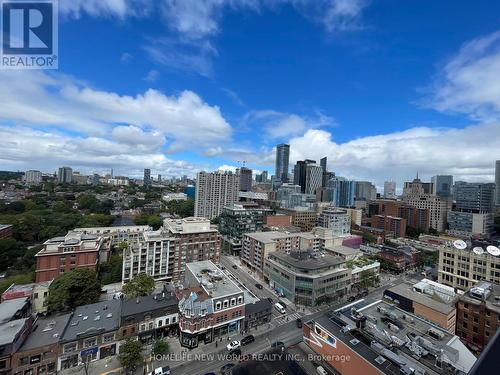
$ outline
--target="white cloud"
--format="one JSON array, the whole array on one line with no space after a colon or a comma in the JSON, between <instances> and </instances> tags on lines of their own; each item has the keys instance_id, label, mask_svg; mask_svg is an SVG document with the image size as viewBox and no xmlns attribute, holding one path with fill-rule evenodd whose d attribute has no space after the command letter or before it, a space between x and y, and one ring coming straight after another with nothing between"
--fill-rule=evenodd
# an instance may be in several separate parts
<instances>
[{"instance_id":1,"label":"white cloud","mask_svg":"<svg viewBox=\"0 0 500 375\"><path fill-rule=\"evenodd\" d=\"M144 79L147 82L154 82L159 78L160 74L157 70L153 69L151 70L150 70Z\"/></svg>"},{"instance_id":2,"label":"white cloud","mask_svg":"<svg viewBox=\"0 0 500 375\"><path fill-rule=\"evenodd\" d=\"M418 170L420 175L427 179L436 174L453 174L456 180L479 181L493 181L494 161L500 157L500 123L471 126L461 129L418 127L395 133L364 137L344 143L336 143L332 138L332 134L323 130L309 130L303 135L290 139L291 165L297 160L308 158L318 160L326 155L328 159L329 169L340 175L355 179L371 180L382 186L384 180L391 178L397 181L412 179ZM470 144L473 139L475 147ZM273 156L271 151L267 156Z\"/></svg>"},{"instance_id":3,"label":"white cloud","mask_svg":"<svg viewBox=\"0 0 500 375\"><path fill-rule=\"evenodd\" d=\"M193 91L183 91L176 95L168 96L159 91L151 89L135 96L121 95L117 93L95 89L86 84L65 76L33 71L0 72L0 119L19 124L44 127L50 126L87 135L102 136L108 134L114 127L127 124L144 130L148 129L170 139L169 150L171 152L193 147L193 134L196 134L196 148L200 153L205 149L231 139L232 129L223 117L218 107L208 105Z\"/></svg>"},{"instance_id":4,"label":"white cloud","mask_svg":"<svg viewBox=\"0 0 500 375\"><path fill-rule=\"evenodd\" d=\"M256 126L264 128L264 137L274 139L283 139L291 136L303 134L307 129L338 125L333 118L317 111L314 116L302 116L292 113L288 113L271 110L257 110L246 113L243 118L242 122L244 126L254 129Z\"/></svg>"},{"instance_id":5,"label":"white cloud","mask_svg":"<svg viewBox=\"0 0 500 375\"><path fill-rule=\"evenodd\" d=\"M229 165L228 165L225 164L218 167L217 170L222 171L229 171L235 173L237 168L238 168L237 166Z\"/></svg>"},{"instance_id":6,"label":"white cloud","mask_svg":"<svg viewBox=\"0 0 500 375\"><path fill-rule=\"evenodd\" d=\"M160 38L148 38L146 44L142 47L152 61L167 68L177 71L194 72L205 77L211 77L213 74L213 64L212 60L218 53L216 49L212 45L209 40L195 40L182 38L176 39L164 37Z\"/></svg>"},{"instance_id":7,"label":"white cloud","mask_svg":"<svg viewBox=\"0 0 500 375\"><path fill-rule=\"evenodd\" d=\"M440 73L438 78L431 89L433 94L424 100L424 104L439 111L465 114L474 120L491 121L500 120L500 30L489 35L475 39L464 44L458 53L444 67Z\"/></svg>"},{"instance_id":8,"label":"white cloud","mask_svg":"<svg viewBox=\"0 0 500 375\"><path fill-rule=\"evenodd\" d=\"M152 0L59 0L59 7L60 11L63 15L75 18L80 18L83 12L93 17L113 17L121 19L131 16L138 16L146 14L151 10L152 4Z\"/></svg>"},{"instance_id":9,"label":"white cloud","mask_svg":"<svg viewBox=\"0 0 500 375\"><path fill-rule=\"evenodd\" d=\"M124 52L120 57L120 62L125 64L131 62L134 56L131 54L127 52Z\"/></svg>"},{"instance_id":10,"label":"white cloud","mask_svg":"<svg viewBox=\"0 0 500 375\"><path fill-rule=\"evenodd\" d=\"M124 127L114 128L112 140L99 137L71 137L60 132L39 130L19 126L11 127L0 125L0 164L5 168L11 170L18 170L37 169L49 172L62 165L69 165L78 170L89 173L98 172L111 168L115 169L116 174L121 173L132 176L142 176L142 168L150 168L166 176L179 176L185 174L192 176L199 170L206 169L205 165L189 163L184 161L167 158L161 151L161 140L154 144L154 134L145 134L142 130ZM138 142L134 143L128 138L134 134L139 135Z\"/></svg>"}]
</instances>

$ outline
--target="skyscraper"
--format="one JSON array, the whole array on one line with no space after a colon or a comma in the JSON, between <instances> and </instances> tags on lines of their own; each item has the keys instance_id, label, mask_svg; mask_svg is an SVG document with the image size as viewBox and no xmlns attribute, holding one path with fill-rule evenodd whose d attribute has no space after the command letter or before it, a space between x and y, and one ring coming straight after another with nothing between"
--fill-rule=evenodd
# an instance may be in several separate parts
<instances>
[{"instance_id":1,"label":"skyscraper","mask_svg":"<svg viewBox=\"0 0 500 375\"><path fill-rule=\"evenodd\" d=\"M323 170L322 167L314 164L308 164L306 168L306 173L305 194L315 194L317 189L321 187L322 185Z\"/></svg>"},{"instance_id":2,"label":"skyscraper","mask_svg":"<svg viewBox=\"0 0 500 375\"><path fill-rule=\"evenodd\" d=\"M73 176L73 172L71 167L60 167L58 170L58 175L57 177L58 183L62 184L65 183L72 183Z\"/></svg>"},{"instance_id":3,"label":"skyscraper","mask_svg":"<svg viewBox=\"0 0 500 375\"><path fill-rule=\"evenodd\" d=\"M276 149L276 153L275 176L281 180L282 184L288 181L289 156L290 150L290 146L287 144L278 144Z\"/></svg>"},{"instance_id":4,"label":"skyscraper","mask_svg":"<svg viewBox=\"0 0 500 375\"><path fill-rule=\"evenodd\" d=\"M145 186L151 186L151 170L149 169L144 169L143 184Z\"/></svg>"},{"instance_id":5,"label":"skyscraper","mask_svg":"<svg viewBox=\"0 0 500 375\"><path fill-rule=\"evenodd\" d=\"M384 194L383 192L384 198L388 198L392 199L396 198L396 182L391 180L392 181L385 181L384 184Z\"/></svg>"},{"instance_id":6,"label":"skyscraper","mask_svg":"<svg viewBox=\"0 0 500 375\"><path fill-rule=\"evenodd\" d=\"M327 172L327 158L326 156L320 159L320 165L323 170L323 172Z\"/></svg>"},{"instance_id":7,"label":"skyscraper","mask_svg":"<svg viewBox=\"0 0 500 375\"><path fill-rule=\"evenodd\" d=\"M449 175L435 175L437 176L433 176L431 180L432 184L432 194L440 196L451 196L452 194L453 176Z\"/></svg>"},{"instance_id":8,"label":"skyscraper","mask_svg":"<svg viewBox=\"0 0 500 375\"><path fill-rule=\"evenodd\" d=\"M307 159L303 161L297 161L296 165L294 167L294 179L293 181L295 185L300 185L301 187L301 192L304 193L306 192L306 186L307 166L310 165L317 163L313 160Z\"/></svg>"},{"instance_id":9,"label":"skyscraper","mask_svg":"<svg viewBox=\"0 0 500 375\"><path fill-rule=\"evenodd\" d=\"M495 177L496 191L495 196L496 194L495 204L498 206L500 206L500 160L498 160L496 161L495 170Z\"/></svg>"},{"instance_id":10,"label":"skyscraper","mask_svg":"<svg viewBox=\"0 0 500 375\"><path fill-rule=\"evenodd\" d=\"M470 183L461 181L457 181L454 186L454 195L456 202L456 210L465 212L478 213L488 213L492 212L494 198L495 184L491 183Z\"/></svg>"},{"instance_id":11,"label":"skyscraper","mask_svg":"<svg viewBox=\"0 0 500 375\"><path fill-rule=\"evenodd\" d=\"M238 199L240 176L228 171L217 171L212 173L204 172L197 173L195 197L195 211L194 213L196 217L204 217L210 219L216 218L221 214L223 207L232 204L237 203Z\"/></svg>"},{"instance_id":12,"label":"skyscraper","mask_svg":"<svg viewBox=\"0 0 500 375\"><path fill-rule=\"evenodd\" d=\"M371 182L367 181L356 181L356 194L355 196L357 200L367 200L365 201L375 200L377 195L377 191L376 188Z\"/></svg>"},{"instance_id":13,"label":"skyscraper","mask_svg":"<svg viewBox=\"0 0 500 375\"><path fill-rule=\"evenodd\" d=\"M251 191L252 183L252 170L248 168L244 167L243 167L239 169L240 177L240 191Z\"/></svg>"},{"instance_id":14,"label":"skyscraper","mask_svg":"<svg viewBox=\"0 0 500 375\"><path fill-rule=\"evenodd\" d=\"M327 188L329 189L331 196L331 201L335 206L340 207L350 207L354 206L355 202L354 201L356 189L356 181L350 181L345 178L341 177L334 177L328 181Z\"/></svg>"}]
</instances>

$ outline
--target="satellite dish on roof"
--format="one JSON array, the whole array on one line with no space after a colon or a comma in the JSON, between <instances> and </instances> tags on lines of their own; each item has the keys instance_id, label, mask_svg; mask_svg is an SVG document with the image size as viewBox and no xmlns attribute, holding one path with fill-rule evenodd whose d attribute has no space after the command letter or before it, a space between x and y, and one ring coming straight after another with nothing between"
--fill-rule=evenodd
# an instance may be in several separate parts
<instances>
[{"instance_id":1,"label":"satellite dish on roof","mask_svg":"<svg viewBox=\"0 0 500 375\"><path fill-rule=\"evenodd\" d=\"M488 249L486 249L489 254L495 256L500 256L500 249L498 247L491 245L486 248Z\"/></svg>"},{"instance_id":2,"label":"satellite dish on roof","mask_svg":"<svg viewBox=\"0 0 500 375\"><path fill-rule=\"evenodd\" d=\"M466 249L467 245L464 240L456 240L453 242L453 246L457 249L462 250Z\"/></svg>"},{"instance_id":3,"label":"satellite dish on roof","mask_svg":"<svg viewBox=\"0 0 500 375\"><path fill-rule=\"evenodd\" d=\"M483 248L482 248L478 246L476 247L474 247L472 251L476 254L478 255L482 255L484 252Z\"/></svg>"}]
</instances>

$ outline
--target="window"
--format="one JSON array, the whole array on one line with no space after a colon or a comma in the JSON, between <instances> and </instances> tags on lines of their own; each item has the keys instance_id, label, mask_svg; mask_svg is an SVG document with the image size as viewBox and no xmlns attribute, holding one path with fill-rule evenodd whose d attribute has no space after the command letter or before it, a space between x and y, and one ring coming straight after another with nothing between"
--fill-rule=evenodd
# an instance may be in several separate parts
<instances>
[{"instance_id":1,"label":"window","mask_svg":"<svg viewBox=\"0 0 500 375\"><path fill-rule=\"evenodd\" d=\"M220 310L221 308L221 303L219 300L217 303L216 301L216 306L215 310Z\"/></svg>"},{"instance_id":2,"label":"window","mask_svg":"<svg viewBox=\"0 0 500 375\"><path fill-rule=\"evenodd\" d=\"M242 304L243 302L243 298L244 297L240 296L238 298L238 304Z\"/></svg>"},{"instance_id":3,"label":"window","mask_svg":"<svg viewBox=\"0 0 500 375\"><path fill-rule=\"evenodd\" d=\"M103 340L102 338L103 343L107 343L111 342L115 339L115 335L113 334L106 334L108 335L103 335Z\"/></svg>"},{"instance_id":4,"label":"window","mask_svg":"<svg viewBox=\"0 0 500 375\"><path fill-rule=\"evenodd\" d=\"M176 319L175 315L172 319L172 323L173 325L176 321Z\"/></svg>"},{"instance_id":5,"label":"window","mask_svg":"<svg viewBox=\"0 0 500 375\"><path fill-rule=\"evenodd\" d=\"M158 327L161 327L163 324L163 320L159 320L158 323Z\"/></svg>"},{"instance_id":6,"label":"window","mask_svg":"<svg viewBox=\"0 0 500 375\"><path fill-rule=\"evenodd\" d=\"M84 348L92 347L97 345L97 338L95 337L92 338L84 340L83 345Z\"/></svg>"},{"instance_id":7,"label":"window","mask_svg":"<svg viewBox=\"0 0 500 375\"><path fill-rule=\"evenodd\" d=\"M63 352L66 353L70 353L76 351L77 347L77 343L75 342L73 343L71 343L64 346Z\"/></svg>"},{"instance_id":8,"label":"window","mask_svg":"<svg viewBox=\"0 0 500 375\"><path fill-rule=\"evenodd\" d=\"M34 298L37 299L38 299L38 293L34 293Z\"/></svg>"},{"instance_id":9,"label":"window","mask_svg":"<svg viewBox=\"0 0 500 375\"><path fill-rule=\"evenodd\" d=\"M223 303L223 308L227 308L229 303L229 301L228 300L224 300Z\"/></svg>"},{"instance_id":10,"label":"window","mask_svg":"<svg viewBox=\"0 0 500 375\"><path fill-rule=\"evenodd\" d=\"M232 298L230 302L231 307L232 306L235 306L236 304L236 298Z\"/></svg>"}]
</instances>

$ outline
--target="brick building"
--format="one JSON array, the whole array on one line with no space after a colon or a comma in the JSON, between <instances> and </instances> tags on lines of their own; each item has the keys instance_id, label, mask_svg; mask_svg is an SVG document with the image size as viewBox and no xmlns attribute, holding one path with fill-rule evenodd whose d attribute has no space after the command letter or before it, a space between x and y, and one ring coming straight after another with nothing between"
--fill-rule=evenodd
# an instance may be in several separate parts
<instances>
[{"instance_id":1,"label":"brick building","mask_svg":"<svg viewBox=\"0 0 500 375\"><path fill-rule=\"evenodd\" d=\"M109 253L109 239L90 234L86 234L75 232L69 232L65 237L57 237L47 240L43 245L43 249L36 254L36 282L50 281L62 274L77 268L88 268L96 272L102 253Z\"/></svg>"},{"instance_id":2,"label":"brick building","mask_svg":"<svg viewBox=\"0 0 500 375\"><path fill-rule=\"evenodd\" d=\"M483 350L491 339L495 336L495 334L500 327L500 306L498 301L500 300L500 285L482 281L471 288L459 298L457 305L457 314L456 333L466 345L474 351L479 352Z\"/></svg>"},{"instance_id":3,"label":"brick building","mask_svg":"<svg viewBox=\"0 0 500 375\"><path fill-rule=\"evenodd\" d=\"M374 215L371 219L371 226L375 228L382 229L384 232L384 238L397 238L406 236L406 227L407 223L406 219L399 217L384 215Z\"/></svg>"}]
</instances>

